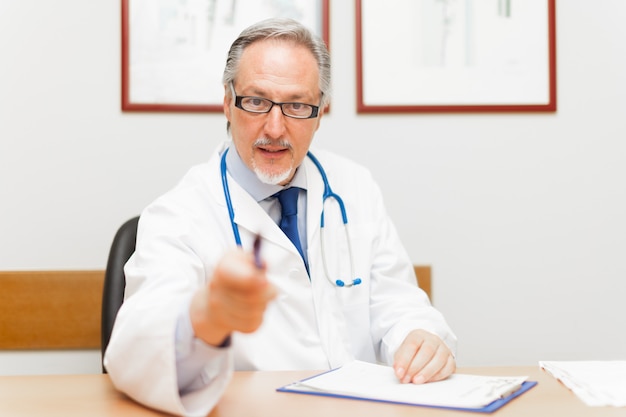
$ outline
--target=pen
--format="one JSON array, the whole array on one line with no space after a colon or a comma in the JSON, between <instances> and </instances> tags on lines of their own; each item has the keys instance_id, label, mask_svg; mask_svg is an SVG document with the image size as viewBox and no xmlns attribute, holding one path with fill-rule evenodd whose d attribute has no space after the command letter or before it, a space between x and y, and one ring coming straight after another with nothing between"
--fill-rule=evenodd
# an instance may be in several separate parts
<instances>
[{"instance_id":1,"label":"pen","mask_svg":"<svg viewBox=\"0 0 626 417\"><path fill-rule=\"evenodd\" d=\"M262 264L260 256L261 242L261 237L258 233L255 238L253 247L254 261L255 265L258 269L262 269Z\"/></svg>"}]
</instances>

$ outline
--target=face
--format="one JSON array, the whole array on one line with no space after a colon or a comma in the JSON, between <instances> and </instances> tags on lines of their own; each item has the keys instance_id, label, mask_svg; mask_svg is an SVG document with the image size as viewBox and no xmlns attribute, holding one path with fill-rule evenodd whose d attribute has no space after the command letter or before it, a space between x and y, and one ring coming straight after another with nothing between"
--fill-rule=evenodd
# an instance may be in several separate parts
<instances>
[{"instance_id":1,"label":"face","mask_svg":"<svg viewBox=\"0 0 626 417\"><path fill-rule=\"evenodd\" d=\"M233 142L242 160L264 182L285 185L292 179L296 169L304 159L320 122L323 112L322 107L317 118L309 119L295 119L283 115L279 106L275 106L266 114L250 113L236 107L228 85L226 91L224 102L224 112L231 125L231 131ZM243 52L234 85L237 96L255 96L269 99L275 102L299 102L316 105L320 105L319 76L317 63L312 53L304 47L290 42L277 40L263 40L249 45Z\"/></svg>"}]
</instances>

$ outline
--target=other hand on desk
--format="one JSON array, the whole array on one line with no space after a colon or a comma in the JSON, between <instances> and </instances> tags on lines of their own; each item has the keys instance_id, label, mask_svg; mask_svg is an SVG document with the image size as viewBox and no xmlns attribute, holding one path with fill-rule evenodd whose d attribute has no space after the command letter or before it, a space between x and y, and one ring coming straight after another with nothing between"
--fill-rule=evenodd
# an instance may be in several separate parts
<instances>
[{"instance_id":1,"label":"other hand on desk","mask_svg":"<svg viewBox=\"0 0 626 417\"><path fill-rule=\"evenodd\" d=\"M397 351L394 356L394 369L397 377L403 383L413 383L418 384L437 381L445 379L453 373L456 369L456 363L451 351L443 341L438 336L423 330L415 330L409 333Z\"/></svg>"}]
</instances>

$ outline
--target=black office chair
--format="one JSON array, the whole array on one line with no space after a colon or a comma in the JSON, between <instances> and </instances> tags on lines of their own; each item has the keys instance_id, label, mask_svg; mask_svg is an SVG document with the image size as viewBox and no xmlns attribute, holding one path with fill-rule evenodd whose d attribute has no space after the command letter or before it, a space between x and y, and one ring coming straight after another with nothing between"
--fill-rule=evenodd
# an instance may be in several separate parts
<instances>
[{"instance_id":1,"label":"black office chair","mask_svg":"<svg viewBox=\"0 0 626 417\"><path fill-rule=\"evenodd\" d=\"M105 275L102 299L101 322L101 347L102 359L104 359L104 354L108 345L117 313L123 302L126 282L123 267L135 250L137 230L139 215L125 222L118 230L113 240L109 254ZM103 365L102 367L103 373L107 373Z\"/></svg>"}]
</instances>

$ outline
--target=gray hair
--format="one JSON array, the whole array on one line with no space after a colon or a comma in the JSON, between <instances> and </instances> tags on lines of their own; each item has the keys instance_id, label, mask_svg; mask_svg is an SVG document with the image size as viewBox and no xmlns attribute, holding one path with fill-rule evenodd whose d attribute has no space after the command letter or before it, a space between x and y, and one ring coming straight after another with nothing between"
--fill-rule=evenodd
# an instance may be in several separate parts
<instances>
[{"instance_id":1,"label":"gray hair","mask_svg":"<svg viewBox=\"0 0 626 417\"><path fill-rule=\"evenodd\" d=\"M270 18L254 24L243 31L230 47L227 58L222 80L225 87L236 78L241 57L245 48L255 42L271 38L289 40L305 47L311 52L317 61L319 73L319 87L321 94L321 108L330 103L331 91L330 56L328 50L323 40L314 34L307 28L296 20L283 18Z\"/></svg>"}]
</instances>

